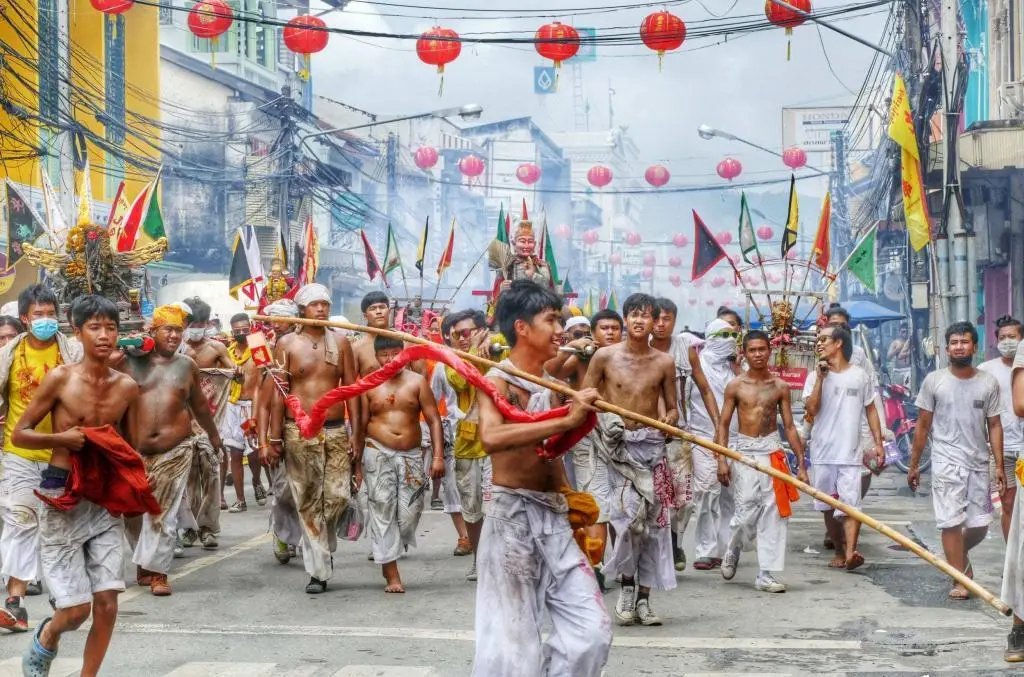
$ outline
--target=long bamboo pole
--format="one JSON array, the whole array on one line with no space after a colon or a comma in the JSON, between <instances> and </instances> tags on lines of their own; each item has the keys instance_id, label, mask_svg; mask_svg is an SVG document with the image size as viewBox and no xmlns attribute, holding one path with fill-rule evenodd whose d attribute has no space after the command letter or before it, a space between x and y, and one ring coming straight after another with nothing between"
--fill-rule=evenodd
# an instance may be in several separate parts
<instances>
[{"instance_id":1,"label":"long bamboo pole","mask_svg":"<svg viewBox=\"0 0 1024 677\"><path fill-rule=\"evenodd\" d=\"M593 407L606 412L613 413L698 445L786 483L817 500L843 512L909 550L950 577L1004 615L1010 616L1012 609L1000 599L968 577L915 542L856 508L845 504L786 473L751 460L738 452L659 421L598 399ZM253 318L260 321L338 328L390 337L409 343L430 345L432 341L397 331L368 327L345 322L262 316L257 315ZM485 358L449 348L454 354L471 363L487 368L494 367L527 381L540 385L565 396L575 396L576 391L556 381L546 380L510 366L499 364Z\"/></svg>"}]
</instances>

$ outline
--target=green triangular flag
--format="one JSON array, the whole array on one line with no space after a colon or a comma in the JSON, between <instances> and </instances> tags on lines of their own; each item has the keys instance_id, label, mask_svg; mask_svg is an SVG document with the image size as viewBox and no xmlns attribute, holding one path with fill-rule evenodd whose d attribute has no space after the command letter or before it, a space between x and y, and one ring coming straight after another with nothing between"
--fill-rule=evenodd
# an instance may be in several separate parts
<instances>
[{"instance_id":1,"label":"green triangular flag","mask_svg":"<svg viewBox=\"0 0 1024 677\"><path fill-rule=\"evenodd\" d=\"M143 219L141 226L142 233L146 235L150 240L154 241L166 236L160 205L159 190L159 181L160 177L158 176L155 182L154 187L150 195L146 213Z\"/></svg>"},{"instance_id":2,"label":"green triangular flag","mask_svg":"<svg viewBox=\"0 0 1024 677\"><path fill-rule=\"evenodd\" d=\"M612 291L609 296L608 302L606 308L618 312L618 305L615 293L616 292Z\"/></svg>"},{"instance_id":3,"label":"green triangular flag","mask_svg":"<svg viewBox=\"0 0 1024 677\"><path fill-rule=\"evenodd\" d=\"M749 264L757 263L751 260L748 255L751 251L755 252L759 256L759 252L754 230L750 216L745 193L741 193L741 212L739 220L739 243L743 259Z\"/></svg>"},{"instance_id":4,"label":"green triangular flag","mask_svg":"<svg viewBox=\"0 0 1024 677\"><path fill-rule=\"evenodd\" d=\"M872 227L870 231L864 236L849 257L847 264L847 270L853 275L872 293L876 293L877 271L876 242L877 227Z\"/></svg>"},{"instance_id":5,"label":"green triangular flag","mask_svg":"<svg viewBox=\"0 0 1024 677\"><path fill-rule=\"evenodd\" d=\"M399 249L397 243L392 226L389 222L385 254L383 264L383 274L386 275L394 270L402 267Z\"/></svg>"},{"instance_id":6,"label":"green triangular flag","mask_svg":"<svg viewBox=\"0 0 1024 677\"><path fill-rule=\"evenodd\" d=\"M542 260L548 265L551 276L552 284L557 286L560 281L558 271L552 240L548 230L545 215L542 231L542 241L543 245L542 256Z\"/></svg>"},{"instance_id":7,"label":"green triangular flag","mask_svg":"<svg viewBox=\"0 0 1024 677\"><path fill-rule=\"evenodd\" d=\"M503 204L501 204L499 208L498 223L496 237L495 239L499 242L509 243L509 235L506 226L506 220L503 208Z\"/></svg>"}]
</instances>

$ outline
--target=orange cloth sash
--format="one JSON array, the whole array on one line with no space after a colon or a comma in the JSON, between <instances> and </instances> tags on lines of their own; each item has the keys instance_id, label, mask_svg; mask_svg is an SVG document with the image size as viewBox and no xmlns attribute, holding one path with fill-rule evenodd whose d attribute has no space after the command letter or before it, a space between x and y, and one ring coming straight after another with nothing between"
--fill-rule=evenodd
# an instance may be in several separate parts
<instances>
[{"instance_id":1,"label":"orange cloth sash","mask_svg":"<svg viewBox=\"0 0 1024 677\"><path fill-rule=\"evenodd\" d=\"M799 493L793 486L777 478L772 477L773 486L777 507L782 518L789 518L792 514L791 502L799 501ZM779 471L791 475L784 451L778 450L769 455L770 463L773 468Z\"/></svg>"}]
</instances>

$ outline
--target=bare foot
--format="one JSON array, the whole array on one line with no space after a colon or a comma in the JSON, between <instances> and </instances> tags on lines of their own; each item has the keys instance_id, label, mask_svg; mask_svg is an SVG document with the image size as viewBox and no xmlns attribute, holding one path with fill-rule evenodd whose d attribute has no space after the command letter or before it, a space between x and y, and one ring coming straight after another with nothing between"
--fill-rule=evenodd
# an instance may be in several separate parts
<instances>
[{"instance_id":1,"label":"bare foot","mask_svg":"<svg viewBox=\"0 0 1024 677\"><path fill-rule=\"evenodd\" d=\"M845 558L837 555L829 563L827 567L837 569L842 569L846 568L847 563Z\"/></svg>"},{"instance_id":2,"label":"bare foot","mask_svg":"<svg viewBox=\"0 0 1024 677\"><path fill-rule=\"evenodd\" d=\"M847 559L846 568L848 571L852 571L858 568L864 564L865 560L862 554L857 551L855 551L851 557Z\"/></svg>"},{"instance_id":3,"label":"bare foot","mask_svg":"<svg viewBox=\"0 0 1024 677\"><path fill-rule=\"evenodd\" d=\"M405 593L405 589L400 580L395 582L389 582L384 589L385 593L396 594Z\"/></svg>"},{"instance_id":4,"label":"bare foot","mask_svg":"<svg viewBox=\"0 0 1024 677\"><path fill-rule=\"evenodd\" d=\"M961 584L957 583L950 592L948 597L952 600L965 600L969 599L970 595L969 591Z\"/></svg>"}]
</instances>

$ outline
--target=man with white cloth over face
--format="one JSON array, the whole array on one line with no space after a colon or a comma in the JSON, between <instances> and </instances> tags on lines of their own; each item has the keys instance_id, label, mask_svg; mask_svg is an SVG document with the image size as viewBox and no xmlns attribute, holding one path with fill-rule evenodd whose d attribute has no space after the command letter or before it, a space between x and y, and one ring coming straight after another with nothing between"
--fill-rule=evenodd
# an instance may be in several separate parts
<instances>
[{"instance_id":1,"label":"man with white cloth over face","mask_svg":"<svg viewBox=\"0 0 1024 677\"><path fill-rule=\"evenodd\" d=\"M710 570L720 567L730 538L730 523L734 510L733 490L718 480L718 461L712 452L696 445L693 449L693 498L694 506L696 570ZM706 339L699 356L700 365L719 410L723 407L725 389L736 376L735 363L739 331L725 319L717 318L706 326ZM718 422L708 411L696 383L691 380L688 391L688 423L692 434L705 439L714 439ZM729 426L729 448L735 448L737 426L735 421Z\"/></svg>"},{"instance_id":2,"label":"man with white cloth over face","mask_svg":"<svg viewBox=\"0 0 1024 677\"><path fill-rule=\"evenodd\" d=\"M518 423L508 422L488 397L480 397L479 430L483 447L493 460L493 489L479 543L473 677L600 677L611 643L611 626L593 570L573 537L573 531L596 519L597 507L591 496L570 489L561 459L547 460L537 452L546 439L583 425L590 405L599 395L594 389L577 392L568 415L542 422ZM537 377L546 377L543 365L556 354L562 332L560 298L552 291L527 280L517 280L500 296L496 309L497 322L512 351L505 363ZM552 391L493 368L486 377L512 406L536 413L552 407ZM541 627L547 615L552 625L546 641L542 640Z\"/></svg>"},{"instance_id":3,"label":"man with white cloth over face","mask_svg":"<svg viewBox=\"0 0 1024 677\"><path fill-rule=\"evenodd\" d=\"M716 442L723 446L728 444L733 414L739 420L737 450L751 460L787 473L789 469L777 429L776 415L781 414L787 438L798 459L799 479L807 483L807 474L803 467L803 446L793 422L789 385L768 370L771 353L770 337L761 330L752 330L743 339L743 352L749 369L730 383L725 391L723 412L717 429ZM773 573L784 569L788 520L792 512L790 502L798 499L795 489L753 468L737 462L731 468L723 455L718 457L719 480L734 490L735 512L730 522L732 534L721 571L724 579L731 580L735 575L741 552L756 540L759 572L755 580L755 588L760 591L774 593L785 592L785 585L775 579Z\"/></svg>"},{"instance_id":4,"label":"man with white cloth over face","mask_svg":"<svg viewBox=\"0 0 1024 677\"><path fill-rule=\"evenodd\" d=\"M1018 456L1013 477L1006 480L1015 483L1017 490L1007 539L1002 588L1000 597L1008 603L1014 611L1013 624L1007 639L1007 648L1004 654L1004 660L1015 663L1024 661L1024 588L1024 486L1024 458ZM1024 418L1024 343L1018 343L1012 367L1012 402L1003 403L1017 416Z\"/></svg>"},{"instance_id":5,"label":"man with white cloth over face","mask_svg":"<svg viewBox=\"0 0 1024 677\"><path fill-rule=\"evenodd\" d=\"M616 534L613 551L605 567L605 576L622 575L622 586L614 613L619 625L661 625L661 619L653 612L649 598L651 589L670 590L676 586L670 529L675 498L666 452L665 437L661 430L624 421L616 415L600 414L599 433L594 439L594 452L608 464L612 499L609 517ZM584 386L598 388L606 402L674 426L679 417L675 384L675 364L671 356L650 346L649 337L660 311L655 299L645 294L632 294L623 304L627 337L625 342L599 350L593 357ZM659 412L659 397L664 402L663 413Z\"/></svg>"}]
</instances>

